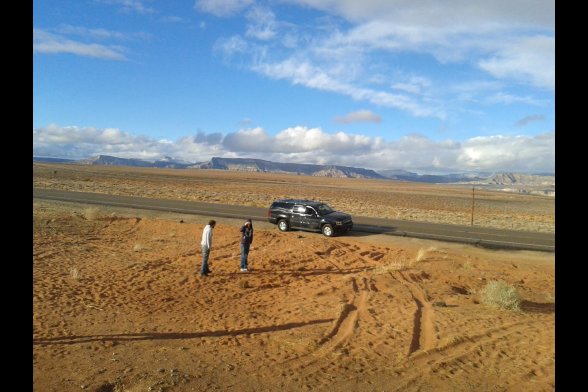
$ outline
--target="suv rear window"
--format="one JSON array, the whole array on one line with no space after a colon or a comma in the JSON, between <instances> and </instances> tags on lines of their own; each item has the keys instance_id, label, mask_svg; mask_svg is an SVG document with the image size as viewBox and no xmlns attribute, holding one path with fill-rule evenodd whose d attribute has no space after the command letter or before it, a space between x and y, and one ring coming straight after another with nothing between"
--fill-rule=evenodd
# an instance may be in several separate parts
<instances>
[{"instance_id":1,"label":"suv rear window","mask_svg":"<svg viewBox=\"0 0 588 392\"><path fill-rule=\"evenodd\" d=\"M290 209L291 208L291 204L290 203L280 202L274 202L270 208Z\"/></svg>"}]
</instances>

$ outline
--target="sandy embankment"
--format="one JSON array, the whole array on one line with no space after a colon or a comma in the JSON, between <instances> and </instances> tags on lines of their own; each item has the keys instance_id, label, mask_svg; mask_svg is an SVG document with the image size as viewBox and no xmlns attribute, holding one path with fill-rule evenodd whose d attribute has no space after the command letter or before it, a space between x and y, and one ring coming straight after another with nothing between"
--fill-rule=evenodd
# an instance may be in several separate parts
<instances>
[{"instance_id":1,"label":"sandy embankment","mask_svg":"<svg viewBox=\"0 0 588 392\"><path fill-rule=\"evenodd\" d=\"M491 251L463 245L373 235L326 238L317 233L285 232L258 223L251 255L252 274L239 274L238 221L218 219L210 265L214 273L204 280L195 274L201 259L197 245L206 217L165 216L135 211L112 216L112 208L96 213L81 206L35 201L33 211L33 390L38 391L191 391L220 390L249 391L302 390L339 391L468 391L473 390L554 391L554 332L555 298L554 257L552 253ZM479 292L489 280L502 279L515 286L524 298L522 312L490 309L479 302Z\"/></svg>"}]
</instances>

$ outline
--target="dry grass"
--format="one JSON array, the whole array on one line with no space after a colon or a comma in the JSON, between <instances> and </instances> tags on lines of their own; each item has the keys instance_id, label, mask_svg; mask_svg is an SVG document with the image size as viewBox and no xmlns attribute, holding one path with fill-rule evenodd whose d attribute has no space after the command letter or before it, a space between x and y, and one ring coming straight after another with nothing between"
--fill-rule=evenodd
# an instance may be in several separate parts
<instances>
[{"instance_id":1,"label":"dry grass","mask_svg":"<svg viewBox=\"0 0 588 392\"><path fill-rule=\"evenodd\" d=\"M85 219L91 221L95 220L99 217L100 213L99 209L96 207L88 207L83 211L83 215Z\"/></svg>"},{"instance_id":2,"label":"dry grass","mask_svg":"<svg viewBox=\"0 0 588 392\"><path fill-rule=\"evenodd\" d=\"M393 261L385 265L380 266L375 269L375 273L377 274L381 274L386 273L393 271L401 271L407 269L411 264L411 262L397 261Z\"/></svg>"},{"instance_id":3,"label":"dry grass","mask_svg":"<svg viewBox=\"0 0 588 392\"><path fill-rule=\"evenodd\" d=\"M515 287L501 280L497 281L491 280L481 291L481 302L490 306L508 310L520 310L521 297Z\"/></svg>"},{"instance_id":4,"label":"dry grass","mask_svg":"<svg viewBox=\"0 0 588 392\"><path fill-rule=\"evenodd\" d=\"M420 248L417 253L417 255L415 259L415 263L416 262L424 261L429 253L436 251L438 249L435 247L431 247L427 248Z\"/></svg>"},{"instance_id":5,"label":"dry grass","mask_svg":"<svg viewBox=\"0 0 588 392\"><path fill-rule=\"evenodd\" d=\"M468 260L464 262L461 267L464 270L469 271L474 268L474 266L471 261Z\"/></svg>"},{"instance_id":6,"label":"dry grass","mask_svg":"<svg viewBox=\"0 0 588 392\"><path fill-rule=\"evenodd\" d=\"M70 276L75 280L76 280L80 279L81 275L79 272L80 271L76 268L71 268L70 271Z\"/></svg>"},{"instance_id":7,"label":"dry grass","mask_svg":"<svg viewBox=\"0 0 588 392\"><path fill-rule=\"evenodd\" d=\"M138 252L142 251L146 249L142 244L138 243L134 245L133 250L133 251Z\"/></svg>"}]
</instances>

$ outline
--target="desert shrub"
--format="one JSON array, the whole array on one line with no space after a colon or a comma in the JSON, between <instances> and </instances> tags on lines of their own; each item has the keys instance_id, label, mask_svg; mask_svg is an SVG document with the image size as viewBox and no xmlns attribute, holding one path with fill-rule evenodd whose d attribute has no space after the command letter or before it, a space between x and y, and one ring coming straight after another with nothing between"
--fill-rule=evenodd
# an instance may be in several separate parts
<instances>
[{"instance_id":1,"label":"desert shrub","mask_svg":"<svg viewBox=\"0 0 588 392\"><path fill-rule=\"evenodd\" d=\"M462 264L461 268L467 271L468 271L475 267L474 266L471 261L467 260Z\"/></svg>"},{"instance_id":2,"label":"desert shrub","mask_svg":"<svg viewBox=\"0 0 588 392\"><path fill-rule=\"evenodd\" d=\"M405 261L397 260L399 261L393 261L387 264L377 267L374 271L374 273L379 274L389 273L393 271L400 271L405 270L410 264L411 266L411 262L407 263L403 262Z\"/></svg>"},{"instance_id":3,"label":"desert shrub","mask_svg":"<svg viewBox=\"0 0 588 392\"><path fill-rule=\"evenodd\" d=\"M138 243L134 245L133 250L133 251L138 252L145 250L145 248L142 244Z\"/></svg>"},{"instance_id":4,"label":"desert shrub","mask_svg":"<svg viewBox=\"0 0 588 392\"><path fill-rule=\"evenodd\" d=\"M438 249L434 247L430 247L426 249L424 248L420 248L415 258L415 262L419 262L424 260L429 252L433 252L437 250Z\"/></svg>"},{"instance_id":5,"label":"desert shrub","mask_svg":"<svg viewBox=\"0 0 588 392\"><path fill-rule=\"evenodd\" d=\"M80 278L80 274L78 269L76 268L71 268L70 271L70 275L73 279L78 280Z\"/></svg>"},{"instance_id":6,"label":"desert shrub","mask_svg":"<svg viewBox=\"0 0 588 392\"><path fill-rule=\"evenodd\" d=\"M85 219L91 221L97 219L99 215L99 209L96 207L89 207L84 210L83 215Z\"/></svg>"},{"instance_id":7,"label":"desert shrub","mask_svg":"<svg viewBox=\"0 0 588 392\"><path fill-rule=\"evenodd\" d=\"M520 295L514 286L510 285L503 281L493 281L495 280L487 282L489 283L481 290L481 299L482 303L491 306L509 310L520 310L521 297Z\"/></svg>"}]
</instances>

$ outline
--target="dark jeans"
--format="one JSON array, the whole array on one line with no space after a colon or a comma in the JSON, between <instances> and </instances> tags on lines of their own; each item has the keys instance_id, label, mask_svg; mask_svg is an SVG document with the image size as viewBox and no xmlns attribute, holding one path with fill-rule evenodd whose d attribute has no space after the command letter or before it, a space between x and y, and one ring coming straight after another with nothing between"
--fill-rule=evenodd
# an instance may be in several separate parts
<instances>
[{"instance_id":1,"label":"dark jeans","mask_svg":"<svg viewBox=\"0 0 588 392\"><path fill-rule=\"evenodd\" d=\"M250 247L250 243L241 243L241 255L240 268L243 269L247 269L248 267L248 255Z\"/></svg>"},{"instance_id":2,"label":"dark jeans","mask_svg":"<svg viewBox=\"0 0 588 392\"><path fill-rule=\"evenodd\" d=\"M208 263L209 256L210 252L210 250L208 247L204 246L201 247L203 257L201 269L200 273L203 274L207 274L209 270Z\"/></svg>"}]
</instances>

